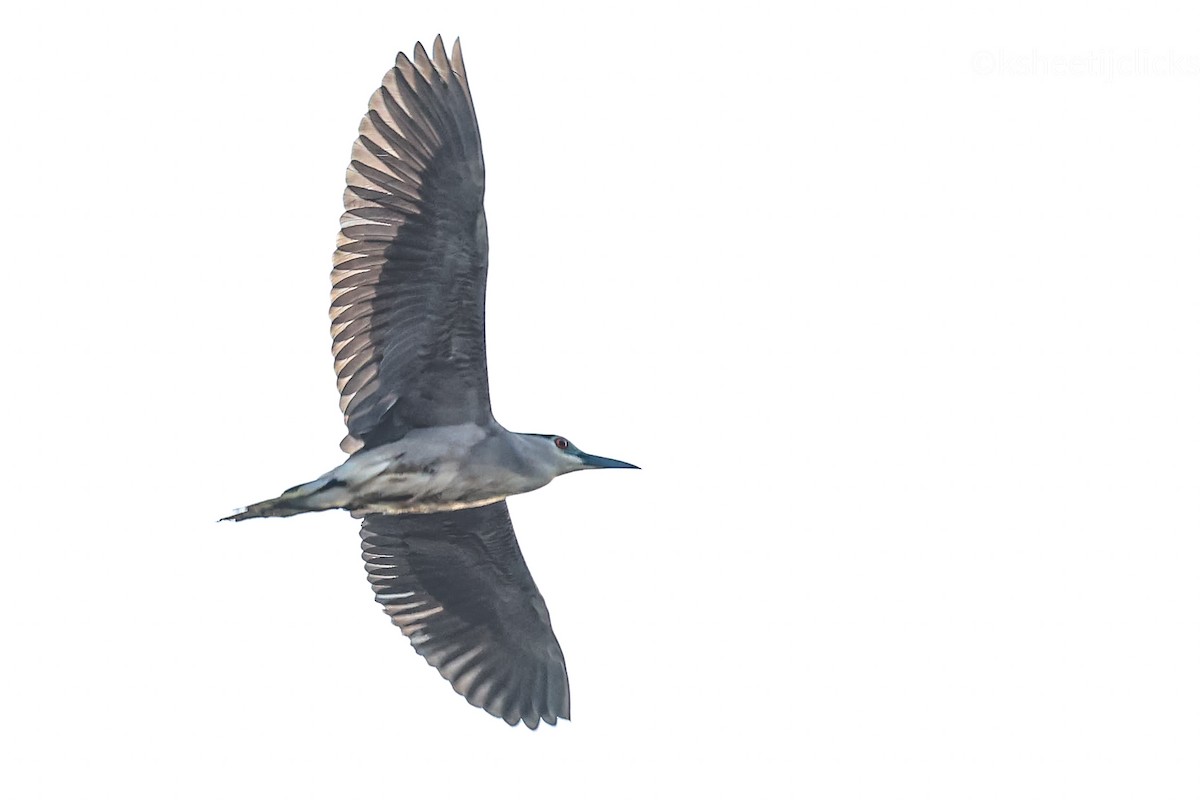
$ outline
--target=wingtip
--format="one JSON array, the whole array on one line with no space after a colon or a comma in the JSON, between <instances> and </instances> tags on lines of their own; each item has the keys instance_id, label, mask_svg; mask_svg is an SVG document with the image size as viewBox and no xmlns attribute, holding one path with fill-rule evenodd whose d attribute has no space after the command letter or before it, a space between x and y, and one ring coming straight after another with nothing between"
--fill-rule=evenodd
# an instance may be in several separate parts
<instances>
[{"instance_id":1,"label":"wingtip","mask_svg":"<svg viewBox=\"0 0 1200 800\"><path fill-rule=\"evenodd\" d=\"M451 72L456 75L459 83L467 93L469 98L469 91L467 87L467 83L465 63L463 58L460 38L456 37L452 47L450 64Z\"/></svg>"},{"instance_id":2,"label":"wingtip","mask_svg":"<svg viewBox=\"0 0 1200 800\"><path fill-rule=\"evenodd\" d=\"M452 67L445 48L441 34L438 34L435 38L433 45L433 61L436 69L445 79L449 78L452 72Z\"/></svg>"},{"instance_id":3,"label":"wingtip","mask_svg":"<svg viewBox=\"0 0 1200 800\"><path fill-rule=\"evenodd\" d=\"M413 60L418 66L431 63L429 56L422 42L418 41L414 47L413 56Z\"/></svg>"}]
</instances>

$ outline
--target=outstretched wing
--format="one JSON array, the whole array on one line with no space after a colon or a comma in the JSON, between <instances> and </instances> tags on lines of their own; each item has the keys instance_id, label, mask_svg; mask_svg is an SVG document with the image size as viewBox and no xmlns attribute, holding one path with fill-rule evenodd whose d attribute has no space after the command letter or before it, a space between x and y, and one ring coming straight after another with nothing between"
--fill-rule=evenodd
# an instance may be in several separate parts
<instances>
[{"instance_id":1,"label":"outstretched wing","mask_svg":"<svg viewBox=\"0 0 1200 800\"><path fill-rule=\"evenodd\" d=\"M371 99L352 152L332 278L331 331L342 408L349 433L341 445L346 453L400 438L409 428L489 421L491 415L484 342L484 308L488 244L483 206L484 168L479 134L458 40L449 59L440 36L435 40L432 60L418 42L411 62L402 52Z\"/></svg>"},{"instance_id":2,"label":"outstretched wing","mask_svg":"<svg viewBox=\"0 0 1200 800\"><path fill-rule=\"evenodd\" d=\"M552 629L547 608L527 568L516 540L505 501L485 506L442 513L366 516L361 531L364 561L378 601L416 649L469 702L514 725L522 720L532 730L542 719L553 726L560 718L569 720L569 689L564 657Z\"/></svg>"}]
</instances>

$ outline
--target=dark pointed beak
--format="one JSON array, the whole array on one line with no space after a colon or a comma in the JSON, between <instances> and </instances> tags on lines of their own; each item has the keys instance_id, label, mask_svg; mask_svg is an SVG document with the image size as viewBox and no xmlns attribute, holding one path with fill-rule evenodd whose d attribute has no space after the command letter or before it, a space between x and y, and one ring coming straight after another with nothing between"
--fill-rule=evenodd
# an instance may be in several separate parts
<instances>
[{"instance_id":1,"label":"dark pointed beak","mask_svg":"<svg viewBox=\"0 0 1200 800\"><path fill-rule=\"evenodd\" d=\"M579 456L586 468L614 468L641 469L635 465L614 459L597 456L584 453L580 453Z\"/></svg>"}]
</instances>

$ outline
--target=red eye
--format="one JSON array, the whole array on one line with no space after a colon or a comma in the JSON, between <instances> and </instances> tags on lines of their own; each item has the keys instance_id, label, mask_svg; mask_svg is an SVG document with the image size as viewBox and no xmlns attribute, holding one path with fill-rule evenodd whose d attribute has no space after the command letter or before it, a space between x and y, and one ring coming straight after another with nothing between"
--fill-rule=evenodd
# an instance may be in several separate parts
<instances>
[{"instance_id":1,"label":"red eye","mask_svg":"<svg viewBox=\"0 0 1200 800\"><path fill-rule=\"evenodd\" d=\"M557 448L561 450L566 450L568 446L568 441L561 437L554 438L554 443Z\"/></svg>"}]
</instances>

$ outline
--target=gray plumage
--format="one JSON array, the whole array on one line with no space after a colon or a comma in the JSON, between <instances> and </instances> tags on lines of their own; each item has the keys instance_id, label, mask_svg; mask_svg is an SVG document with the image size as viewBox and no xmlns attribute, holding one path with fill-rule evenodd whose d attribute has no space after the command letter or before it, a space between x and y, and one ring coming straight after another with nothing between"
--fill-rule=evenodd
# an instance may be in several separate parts
<instances>
[{"instance_id":1,"label":"gray plumage","mask_svg":"<svg viewBox=\"0 0 1200 800\"><path fill-rule=\"evenodd\" d=\"M448 57L439 35L431 58L418 42L411 62L402 52L371 99L352 152L332 278L331 325L335 366L348 435L341 441L348 460L326 474L226 517L234 521L341 508L363 519L361 538L367 571L378 600L420 653L471 703L514 725L569 719L570 701L565 664L545 605L519 551L504 497L542 487L556 476L577 470L634 466L585 453L560 436L508 432L492 417L485 356L484 311L488 253L482 148L459 42Z\"/></svg>"},{"instance_id":2,"label":"gray plumage","mask_svg":"<svg viewBox=\"0 0 1200 800\"><path fill-rule=\"evenodd\" d=\"M484 305L488 258L487 228L483 205L484 167L479 134L458 41L449 60L438 37L432 61L418 42L412 63L401 53L370 101L351 154L338 247L334 257L331 326L342 408L349 433L342 446L346 452L400 438L409 428L490 422L491 416L484 343Z\"/></svg>"},{"instance_id":3,"label":"gray plumage","mask_svg":"<svg viewBox=\"0 0 1200 800\"><path fill-rule=\"evenodd\" d=\"M570 701L564 657L550 624L549 612L525 564L515 537L505 501L466 510L410 516L370 515L361 527L362 547L370 579L378 599L392 619L410 639L414 648L469 702L512 724L522 721L533 729L540 719L551 724L570 717Z\"/></svg>"}]
</instances>

